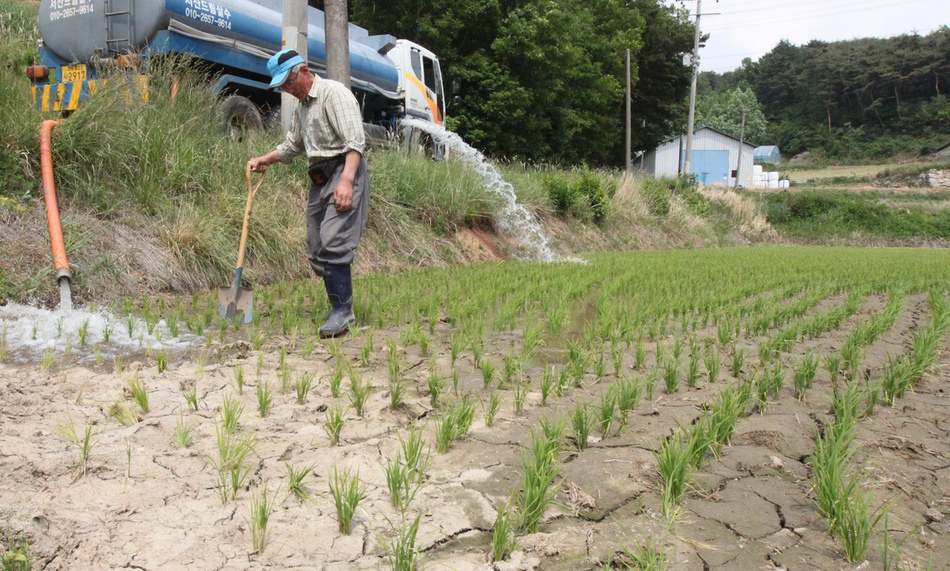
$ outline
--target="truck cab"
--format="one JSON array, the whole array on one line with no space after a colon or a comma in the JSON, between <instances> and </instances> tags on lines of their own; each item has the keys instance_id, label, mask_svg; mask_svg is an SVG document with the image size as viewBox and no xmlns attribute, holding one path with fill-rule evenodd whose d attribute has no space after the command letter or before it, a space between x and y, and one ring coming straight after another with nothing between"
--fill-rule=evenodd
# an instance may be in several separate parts
<instances>
[{"instance_id":1,"label":"truck cab","mask_svg":"<svg viewBox=\"0 0 950 571\"><path fill-rule=\"evenodd\" d=\"M442 76L439 61L434 53L419 45L407 40L396 40L394 47L384 54L399 70L400 91L404 97L406 115L429 121L444 127L446 109Z\"/></svg>"}]
</instances>

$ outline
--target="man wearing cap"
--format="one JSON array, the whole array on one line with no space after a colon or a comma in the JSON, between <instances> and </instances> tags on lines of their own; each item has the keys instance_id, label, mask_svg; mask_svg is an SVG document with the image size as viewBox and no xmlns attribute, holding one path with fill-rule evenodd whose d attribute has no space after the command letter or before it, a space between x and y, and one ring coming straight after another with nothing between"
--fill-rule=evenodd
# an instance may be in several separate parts
<instances>
[{"instance_id":1,"label":"man wearing cap","mask_svg":"<svg viewBox=\"0 0 950 571\"><path fill-rule=\"evenodd\" d=\"M306 213L307 220L308 257L312 270L324 280L331 311L319 331L322 338L344 335L355 321L352 306L351 264L367 221L368 209L368 170L363 154L365 143L361 112L355 96L341 83L320 78L311 72L301 56L293 50L281 50L268 60L267 67L272 77L270 85L296 97L301 102L294 114L291 127L283 142L269 153L251 159L248 164L252 171L264 172L268 166L277 162L286 162L305 152L310 164L308 172L311 180Z\"/></svg>"}]
</instances>

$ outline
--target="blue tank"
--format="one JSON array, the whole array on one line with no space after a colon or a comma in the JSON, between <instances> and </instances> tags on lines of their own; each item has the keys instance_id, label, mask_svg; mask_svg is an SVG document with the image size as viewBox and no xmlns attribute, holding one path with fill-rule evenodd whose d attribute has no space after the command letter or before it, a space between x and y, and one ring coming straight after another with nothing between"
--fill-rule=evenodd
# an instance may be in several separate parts
<instances>
[{"instance_id":1,"label":"blue tank","mask_svg":"<svg viewBox=\"0 0 950 571\"><path fill-rule=\"evenodd\" d=\"M171 53L186 53L233 70L242 70L257 80L266 80L266 58L281 47L282 27L281 0L41 0L38 23L43 43L41 58L44 65L57 68L74 63L90 63L99 57L105 58L131 51L139 52L146 56ZM393 98L397 97L399 78L397 69L379 50L395 39L388 36L371 36L361 27L350 25L350 65L354 87ZM326 46L323 11L308 7L308 61L320 74L326 70Z\"/></svg>"}]
</instances>

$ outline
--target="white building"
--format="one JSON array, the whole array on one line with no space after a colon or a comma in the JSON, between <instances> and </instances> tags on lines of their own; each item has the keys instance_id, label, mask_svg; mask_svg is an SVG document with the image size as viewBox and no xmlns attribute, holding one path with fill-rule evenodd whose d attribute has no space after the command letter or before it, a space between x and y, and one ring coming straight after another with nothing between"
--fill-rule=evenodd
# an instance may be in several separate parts
<instances>
[{"instance_id":1,"label":"white building","mask_svg":"<svg viewBox=\"0 0 950 571\"><path fill-rule=\"evenodd\" d=\"M693 144L693 157L691 169L699 182L708 185L734 185L739 156L740 143L738 139L709 127L704 127L694 131ZM645 171L656 177L674 177L683 171L685 162L686 134L661 143L655 150L648 152L643 162ZM741 186L748 188L753 187L753 157L755 146L744 142L742 153L742 166L739 172Z\"/></svg>"}]
</instances>

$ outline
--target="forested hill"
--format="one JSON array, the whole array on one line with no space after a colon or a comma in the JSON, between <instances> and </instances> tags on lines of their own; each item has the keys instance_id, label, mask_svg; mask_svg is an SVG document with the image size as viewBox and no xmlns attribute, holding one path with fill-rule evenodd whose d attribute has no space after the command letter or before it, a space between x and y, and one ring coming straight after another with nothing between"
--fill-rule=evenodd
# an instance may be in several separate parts
<instances>
[{"instance_id":1,"label":"forested hill","mask_svg":"<svg viewBox=\"0 0 950 571\"><path fill-rule=\"evenodd\" d=\"M870 38L828 43L815 41L799 47L784 41L756 62L746 59L741 68L725 74L703 73L700 85L701 97L730 90L745 84L753 89L768 121L768 143L778 144L787 155L809 149L832 158L870 159L902 153L923 155L950 141L950 28L945 26L929 35L903 35L886 39Z\"/></svg>"},{"instance_id":2,"label":"forested hill","mask_svg":"<svg viewBox=\"0 0 950 571\"><path fill-rule=\"evenodd\" d=\"M435 52L441 59L447 92L449 125L476 146L494 156L536 161L585 162L601 165L621 165L623 160L624 92L624 49L632 49L635 121L634 148L650 148L685 123L690 71L681 57L692 49L693 28L682 8L669 7L659 0L350 0L352 20L376 33L388 33L418 42Z\"/></svg>"}]
</instances>

